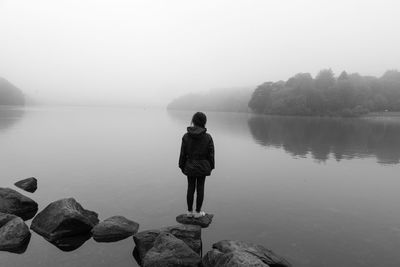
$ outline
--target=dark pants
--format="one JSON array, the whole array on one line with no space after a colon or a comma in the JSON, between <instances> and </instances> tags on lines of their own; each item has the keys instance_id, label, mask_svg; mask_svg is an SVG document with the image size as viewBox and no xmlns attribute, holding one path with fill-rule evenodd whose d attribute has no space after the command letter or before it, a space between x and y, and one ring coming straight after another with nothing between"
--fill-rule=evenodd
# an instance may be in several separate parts
<instances>
[{"instance_id":1,"label":"dark pants","mask_svg":"<svg viewBox=\"0 0 400 267\"><path fill-rule=\"evenodd\" d=\"M204 197L204 190L205 178L207 177L191 177L187 177L188 182L187 195L187 199L188 211L193 211L193 207L194 195L195 191L197 191L196 204L196 212L200 212L201 210L202 205Z\"/></svg>"}]
</instances>

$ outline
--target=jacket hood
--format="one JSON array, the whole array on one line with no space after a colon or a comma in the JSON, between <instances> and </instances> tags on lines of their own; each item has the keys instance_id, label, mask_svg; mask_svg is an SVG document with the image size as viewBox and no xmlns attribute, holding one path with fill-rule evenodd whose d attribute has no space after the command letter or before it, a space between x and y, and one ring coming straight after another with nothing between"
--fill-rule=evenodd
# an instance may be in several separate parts
<instances>
[{"instance_id":1,"label":"jacket hood","mask_svg":"<svg viewBox=\"0 0 400 267\"><path fill-rule=\"evenodd\" d=\"M188 128L187 126L187 131L190 136L194 138L198 138L202 136L205 132L206 134L207 129L205 128L200 127L196 126L189 126Z\"/></svg>"}]
</instances>

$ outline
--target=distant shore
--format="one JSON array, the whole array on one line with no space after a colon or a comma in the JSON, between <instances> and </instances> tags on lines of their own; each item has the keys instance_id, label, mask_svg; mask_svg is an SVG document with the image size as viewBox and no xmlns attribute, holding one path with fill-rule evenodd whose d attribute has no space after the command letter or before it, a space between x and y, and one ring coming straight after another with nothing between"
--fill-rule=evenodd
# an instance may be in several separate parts
<instances>
[{"instance_id":1,"label":"distant shore","mask_svg":"<svg viewBox=\"0 0 400 267\"><path fill-rule=\"evenodd\" d=\"M336 118L365 118L372 117L377 118L381 117L394 118L400 117L400 111L390 111L370 112L366 114L355 116L347 117L343 116L323 115L291 115L277 114L273 114L255 113L249 110L245 111L241 111L219 110L207 110L203 109L203 111L208 112L219 112L238 113L254 115L263 116L272 116L293 117L315 117ZM198 111L195 109L177 109L167 108L168 111Z\"/></svg>"},{"instance_id":2,"label":"distant shore","mask_svg":"<svg viewBox=\"0 0 400 267\"><path fill-rule=\"evenodd\" d=\"M392 111L389 111L385 112L371 112L360 117L400 117L400 112L398 111L390 112Z\"/></svg>"}]
</instances>

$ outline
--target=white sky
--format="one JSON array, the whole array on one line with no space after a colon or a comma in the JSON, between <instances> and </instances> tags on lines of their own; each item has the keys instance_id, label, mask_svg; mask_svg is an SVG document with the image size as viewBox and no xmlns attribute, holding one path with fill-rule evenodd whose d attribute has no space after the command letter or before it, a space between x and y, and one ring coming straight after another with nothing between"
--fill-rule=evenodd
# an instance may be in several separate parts
<instances>
[{"instance_id":1,"label":"white sky","mask_svg":"<svg viewBox=\"0 0 400 267\"><path fill-rule=\"evenodd\" d=\"M373 1L338 0L334 1L286 0L215 0L209 1L173 0L143 1L117 0L0 0L0 75L15 84L28 94L47 100L110 103L157 103L166 102L184 93L210 89L254 85L271 80L286 79L299 72L311 72L314 76L320 69L330 67L337 73L344 69L350 72L380 76L386 69L400 69L400 1L379 0Z\"/></svg>"}]
</instances>

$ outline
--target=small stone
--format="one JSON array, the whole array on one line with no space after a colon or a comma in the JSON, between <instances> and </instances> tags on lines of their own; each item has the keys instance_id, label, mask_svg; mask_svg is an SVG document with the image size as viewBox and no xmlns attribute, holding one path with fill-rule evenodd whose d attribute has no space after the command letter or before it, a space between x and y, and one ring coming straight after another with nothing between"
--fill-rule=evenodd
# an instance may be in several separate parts
<instances>
[{"instance_id":1,"label":"small stone","mask_svg":"<svg viewBox=\"0 0 400 267\"><path fill-rule=\"evenodd\" d=\"M224 240L213 244L211 251L207 252L202 261L203 267L232 267L230 266L241 267L253 266L262 267L268 267L272 266L279 267L291 267L290 263L280 256L277 255L273 252L263 247L263 246L241 241Z\"/></svg>"},{"instance_id":2,"label":"small stone","mask_svg":"<svg viewBox=\"0 0 400 267\"><path fill-rule=\"evenodd\" d=\"M122 216L113 216L101 222L95 226L92 230L93 237L95 241L102 242L112 242L121 240L133 235L137 233L139 226L139 224L133 221L129 220Z\"/></svg>"},{"instance_id":3,"label":"small stone","mask_svg":"<svg viewBox=\"0 0 400 267\"><path fill-rule=\"evenodd\" d=\"M74 198L66 198L51 203L34 218L31 225L31 229L44 237L49 241L52 242L58 239L71 236L82 235L89 233L94 226L99 222L98 218L98 214L92 211L83 209L83 208Z\"/></svg>"},{"instance_id":4,"label":"small stone","mask_svg":"<svg viewBox=\"0 0 400 267\"><path fill-rule=\"evenodd\" d=\"M204 216L196 218L194 217L190 217L185 214L182 214L178 216L177 215L176 220L177 222L183 224L194 225L198 225L204 228L208 227L211 223L214 216L213 214L207 214Z\"/></svg>"},{"instance_id":5,"label":"small stone","mask_svg":"<svg viewBox=\"0 0 400 267\"><path fill-rule=\"evenodd\" d=\"M19 217L10 214L0 213L0 250L10 251L12 252L16 252L27 244L30 238L31 234L28 227L23 220Z\"/></svg>"},{"instance_id":6,"label":"small stone","mask_svg":"<svg viewBox=\"0 0 400 267\"><path fill-rule=\"evenodd\" d=\"M11 214L13 214L20 217L24 220L29 220L35 215L38 210L38 204L33 200L12 189L8 188L0 188L0 212Z\"/></svg>"},{"instance_id":7,"label":"small stone","mask_svg":"<svg viewBox=\"0 0 400 267\"><path fill-rule=\"evenodd\" d=\"M14 184L15 186L24 190L31 193L35 192L37 189L37 179L33 177L31 177L19 181Z\"/></svg>"},{"instance_id":8,"label":"small stone","mask_svg":"<svg viewBox=\"0 0 400 267\"><path fill-rule=\"evenodd\" d=\"M164 232L159 235L156 239L153 247L147 253L143 260L142 267L197 267L201 261L201 257L195 252L184 242L173 235L169 233Z\"/></svg>"}]
</instances>

